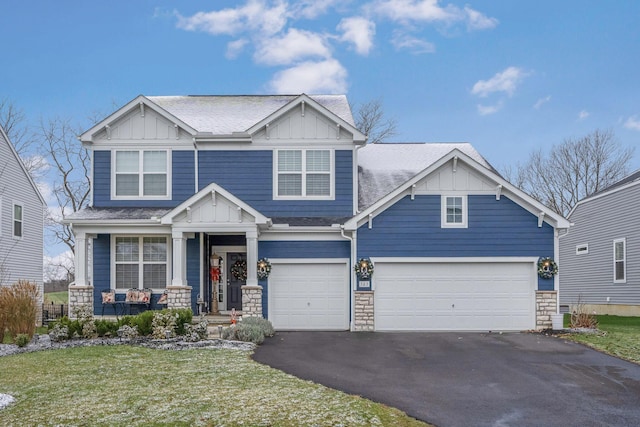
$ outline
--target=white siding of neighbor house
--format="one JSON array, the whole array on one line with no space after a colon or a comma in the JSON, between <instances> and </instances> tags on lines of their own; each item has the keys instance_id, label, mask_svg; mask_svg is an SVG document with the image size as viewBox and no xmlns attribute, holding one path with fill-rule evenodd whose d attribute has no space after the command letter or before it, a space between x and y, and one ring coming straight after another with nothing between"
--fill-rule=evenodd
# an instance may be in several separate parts
<instances>
[{"instance_id":1,"label":"white siding of neighbor house","mask_svg":"<svg viewBox=\"0 0 640 427\"><path fill-rule=\"evenodd\" d=\"M39 195L17 157L15 151L9 146L10 142L5 139L4 132L0 131L0 262L5 268L5 274L0 279L0 285L9 285L21 279L29 280L38 284L42 298L43 270L43 223L44 207ZM23 208L23 236L20 240L13 237L13 209L14 203L21 204Z\"/></svg>"},{"instance_id":2,"label":"white siding of neighbor house","mask_svg":"<svg viewBox=\"0 0 640 427\"><path fill-rule=\"evenodd\" d=\"M567 235L560 238L559 276L560 280L560 301L562 305L572 304L578 301L588 304L615 304L636 305L640 304L640 210L640 183L587 201L577 206L569 218L573 225ZM613 270L613 240L626 238L626 283L614 283ZM576 246L588 244L588 252L576 256Z\"/></svg>"}]
</instances>

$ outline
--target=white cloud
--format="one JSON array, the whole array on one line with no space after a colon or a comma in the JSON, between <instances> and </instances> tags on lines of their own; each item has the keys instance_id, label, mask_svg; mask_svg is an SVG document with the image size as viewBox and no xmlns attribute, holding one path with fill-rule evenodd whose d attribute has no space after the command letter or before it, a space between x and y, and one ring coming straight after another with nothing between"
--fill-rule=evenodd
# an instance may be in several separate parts
<instances>
[{"instance_id":1,"label":"white cloud","mask_svg":"<svg viewBox=\"0 0 640 427\"><path fill-rule=\"evenodd\" d=\"M373 40L376 28L374 22L362 17L350 17L341 20L337 27L338 30L342 32L341 41L349 42L353 44L357 53L361 55L367 55L373 47Z\"/></svg>"},{"instance_id":2,"label":"white cloud","mask_svg":"<svg viewBox=\"0 0 640 427\"><path fill-rule=\"evenodd\" d=\"M238 57L245 47L249 42L247 39L241 38L242 39L235 40L227 44L227 50L225 56L228 59L234 59Z\"/></svg>"},{"instance_id":3,"label":"white cloud","mask_svg":"<svg viewBox=\"0 0 640 427\"><path fill-rule=\"evenodd\" d=\"M590 115L589 111L583 110L579 112L578 116L578 120L583 120L589 117Z\"/></svg>"},{"instance_id":4,"label":"white cloud","mask_svg":"<svg viewBox=\"0 0 640 427\"><path fill-rule=\"evenodd\" d=\"M391 20L404 23L420 21L425 22L451 22L460 20L462 17L461 10L454 6L450 5L443 8L438 4L438 0L379 0L374 2L369 6L371 10L378 14Z\"/></svg>"},{"instance_id":5,"label":"white cloud","mask_svg":"<svg viewBox=\"0 0 640 427\"><path fill-rule=\"evenodd\" d=\"M302 59L315 57L326 58L331 57L331 52L325 38L319 34L307 31L294 29L290 29L285 36L265 39L261 41L254 55L254 62L267 65L288 65Z\"/></svg>"},{"instance_id":6,"label":"white cloud","mask_svg":"<svg viewBox=\"0 0 640 427\"><path fill-rule=\"evenodd\" d=\"M469 6L464 6L464 12L466 16L467 27L469 31L476 30L482 30L495 28L498 24L499 21L497 19L488 17L480 12L470 8Z\"/></svg>"},{"instance_id":7,"label":"white cloud","mask_svg":"<svg viewBox=\"0 0 640 427\"><path fill-rule=\"evenodd\" d=\"M282 30L286 24L288 17L288 4L283 1L276 1L272 8L265 0L249 0L242 6L207 12L199 12L190 17L185 17L177 13L178 20L177 27L189 31L203 31L215 35L225 34L233 36L245 31L256 31L261 34L272 35Z\"/></svg>"},{"instance_id":8,"label":"white cloud","mask_svg":"<svg viewBox=\"0 0 640 427\"><path fill-rule=\"evenodd\" d=\"M399 50L407 50L411 52L409 53L415 54L434 53L436 49L434 44L424 40L405 34L401 32L394 32L393 36L391 41L395 48Z\"/></svg>"},{"instance_id":9,"label":"white cloud","mask_svg":"<svg viewBox=\"0 0 640 427\"><path fill-rule=\"evenodd\" d=\"M478 104L477 106L477 110L480 115L488 115L493 114L499 111L502 107L502 102L497 103L499 104L493 105L484 105Z\"/></svg>"},{"instance_id":10,"label":"white cloud","mask_svg":"<svg viewBox=\"0 0 640 427\"><path fill-rule=\"evenodd\" d=\"M302 0L292 5L293 14L298 17L309 19L314 19L321 15L325 14L330 7L341 4L345 0Z\"/></svg>"},{"instance_id":11,"label":"white cloud","mask_svg":"<svg viewBox=\"0 0 640 427\"><path fill-rule=\"evenodd\" d=\"M336 60L332 58L319 62L307 61L285 70L276 73L269 85L269 89L276 93L285 94L294 94L303 92L308 94L327 93L346 93L347 89L347 70Z\"/></svg>"},{"instance_id":12,"label":"white cloud","mask_svg":"<svg viewBox=\"0 0 640 427\"><path fill-rule=\"evenodd\" d=\"M533 106L534 109L540 109L542 105L543 105L551 100L551 95L546 96L546 97L538 99L538 100Z\"/></svg>"},{"instance_id":13,"label":"white cloud","mask_svg":"<svg viewBox=\"0 0 640 427\"><path fill-rule=\"evenodd\" d=\"M495 92L504 92L510 96L512 96L515 91L517 86L527 75L523 70L517 67L509 67L503 71L498 73L488 80L480 80L474 84L471 93L482 97L486 97Z\"/></svg>"},{"instance_id":14,"label":"white cloud","mask_svg":"<svg viewBox=\"0 0 640 427\"><path fill-rule=\"evenodd\" d=\"M624 122L624 127L628 129L640 131L640 119L635 115L630 117Z\"/></svg>"}]
</instances>

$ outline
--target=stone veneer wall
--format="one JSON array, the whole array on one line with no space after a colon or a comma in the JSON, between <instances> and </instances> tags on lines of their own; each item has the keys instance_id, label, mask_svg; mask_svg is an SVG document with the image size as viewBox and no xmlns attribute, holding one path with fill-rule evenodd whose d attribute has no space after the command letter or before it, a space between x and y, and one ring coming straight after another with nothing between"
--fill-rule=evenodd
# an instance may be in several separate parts
<instances>
[{"instance_id":1,"label":"stone veneer wall","mask_svg":"<svg viewBox=\"0 0 640 427\"><path fill-rule=\"evenodd\" d=\"M192 287L188 286L167 286L167 308L174 309L191 308L191 293Z\"/></svg>"},{"instance_id":2,"label":"stone veneer wall","mask_svg":"<svg viewBox=\"0 0 640 427\"><path fill-rule=\"evenodd\" d=\"M241 286L242 296L242 313L243 317L263 317L262 304L262 286Z\"/></svg>"},{"instance_id":3,"label":"stone veneer wall","mask_svg":"<svg viewBox=\"0 0 640 427\"><path fill-rule=\"evenodd\" d=\"M374 331L374 291L355 291L355 305L354 331Z\"/></svg>"},{"instance_id":4,"label":"stone veneer wall","mask_svg":"<svg viewBox=\"0 0 640 427\"><path fill-rule=\"evenodd\" d=\"M71 285L73 286L69 286L69 302L68 313L70 318L74 317L75 309L82 306L89 306L93 311L93 286L75 286Z\"/></svg>"},{"instance_id":5,"label":"stone veneer wall","mask_svg":"<svg viewBox=\"0 0 640 427\"><path fill-rule=\"evenodd\" d=\"M550 316L557 313L557 291L536 291L536 329L539 330L548 329L552 328L552 319Z\"/></svg>"}]
</instances>

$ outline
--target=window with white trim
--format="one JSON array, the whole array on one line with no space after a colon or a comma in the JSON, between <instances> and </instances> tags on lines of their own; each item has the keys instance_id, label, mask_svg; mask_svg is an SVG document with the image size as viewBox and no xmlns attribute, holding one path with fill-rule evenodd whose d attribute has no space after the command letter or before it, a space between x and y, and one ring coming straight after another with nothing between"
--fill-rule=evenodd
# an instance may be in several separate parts
<instances>
[{"instance_id":1,"label":"window with white trim","mask_svg":"<svg viewBox=\"0 0 640 427\"><path fill-rule=\"evenodd\" d=\"M618 239L613 241L614 274L614 283L626 283L626 238Z\"/></svg>"},{"instance_id":2,"label":"window with white trim","mask_svg":"<svg viewBox=\"0 0 640 427\"><path fill-rule=\"evenodd\" d=\"M301 149L284 149L274 151L274 198L313 199L333 199L334 175L333 150Z\"/></svg>"},{"instance_id":3,"label":"window with white trim","mask_svg":"<svg viewBox=\"0 0 640 427\"><path fill-rule=\"evenodd\" d=\"M13 237L20 239L23 237L23 206L14 202L13 207Z\"/></svg>"},{"instance_id":4,"label":"window with white trim","mask_svg":"<svg viewBox=\"0 0 640 427\"><path fill-rule=\"evenodd\" d=\"M170 197L169 187L170 154L165 150L115 150L113 154L112 194L114 198L136 198L165 199Z\"/></svg>"},{"instance_id":5,"label":"window with white trim","mask_svg":"<svg viewBox=\"0 0 640 427\"><path fill-rule=\"evenodd\" d=\"M588 244L580 244L576 246L576 255L588 254L589 250Z\"/></svg>"},{"instance_id":6,"label":"window with white trim","mask_svg":"<svg viewBox=\"0 0 640 427\"><path fill-rule=\"evenodd\" d=\"M114 253L113 280L115 289L125 290L130 288L141 289L146 288L161 289L165 288L169 280L168 255L169 248L167 236L114 236Z\"/></svg>"},{"instance_id":7,"label":"window with white trim","mask_svg":"<svg viewBox=\"0 0 640 427\"><path fill-rule=\"evenodd\" d=\"M441 227L446 228L467 228L467 220L468 216L467 209L467 195L459 196L443 195L441 199Z\"/></svg>"}]
</instances>

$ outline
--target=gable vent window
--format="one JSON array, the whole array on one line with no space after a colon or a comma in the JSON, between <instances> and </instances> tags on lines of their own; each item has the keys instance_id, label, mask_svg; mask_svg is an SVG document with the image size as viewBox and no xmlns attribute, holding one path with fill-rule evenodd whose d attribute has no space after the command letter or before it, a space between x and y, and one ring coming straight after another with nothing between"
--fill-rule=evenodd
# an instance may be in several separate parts
<instances>
[{"instance_id":1,"label":"gable vent window","mask_svg":"<svg viewBox=\"0 0 640 427\"><path fill-rule=\"evenodd\" d=\"M615 239L613 243L614 261L614 283L626 283L626 239Z\"/></svg>"},{"instance_id":2,"label":"gable vent window","mask_svg":"<svg viewBox=\"0 0 640 427\"><path fill-rule=\"evenodd\" d=\"M467 219L468 215L467 210L467 196L449 196L443 195L441 202L442 208L441 217L441 226L444 228L467 228Z\"/></svg>"},{"instance_id":3,"label":"gable vent window","mask_svg":"<svg viewBox=\"0 0 640 427\"><path fill-rule=\"evenodd\" d=\"M576 255L588 254L589 251L588 244L582 244L576 246Z\"/></svg>"},{"instance_id":4,"label":"gable vent window","mask_svg":"<svg viewBox=\"0 0 640 427\"><path fill-rule=\"evenodd\" d=\"M169 183L170 157L167 151L154 150L142 151L123 151L115 151L113 163L113 197L118 198L129 199L134 198L165 199L169 198Z\"/></svg>"},{"instance_id":5,"label":"gable vent window","mask_svg":"<svg viewBox=\"0 0 640 427\"><path fill-rule=\"evenodd\" d=\"M279 199L331 199L333 195L333 150L276 150L274 158L274 198Z\"/></svg>"}]
</instances>

